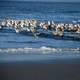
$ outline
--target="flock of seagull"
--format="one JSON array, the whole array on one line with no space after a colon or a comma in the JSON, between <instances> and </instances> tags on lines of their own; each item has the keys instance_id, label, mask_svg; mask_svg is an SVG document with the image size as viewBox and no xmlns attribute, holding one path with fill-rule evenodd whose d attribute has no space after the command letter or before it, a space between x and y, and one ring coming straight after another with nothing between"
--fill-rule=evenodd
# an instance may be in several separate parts
<instances>
[{"instance_id":1,"label":"flock of seagull","mask_svg":"<svg viewBox=\"0 0 80 80\"><path fill-rule=\"evenodd\" d=\"M68 23L70 24L66 23L55 23L52 21L43 22L33 19L18 20L6 19L8 20L4 20L0 21L0 30L4 29L5 27L8 28L14 29L16 32L17 33L23 32L30 33L31 33L35 36L39 35L40 34L41 34L40 30L44 31L42 32L46 34L45 31L47 32L50 31L53 36L56 36L63 37L65 32L68 32L72 34L73 33L79 35L78 37L80 38L80 24L76 24Z\"/></svg>"}]
</instances>

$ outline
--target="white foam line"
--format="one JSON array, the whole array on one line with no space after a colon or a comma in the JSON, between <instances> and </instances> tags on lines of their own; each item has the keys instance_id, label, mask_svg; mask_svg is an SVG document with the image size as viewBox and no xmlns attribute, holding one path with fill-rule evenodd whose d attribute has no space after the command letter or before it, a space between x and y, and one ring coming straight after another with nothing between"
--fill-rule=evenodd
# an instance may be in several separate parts
<instances>
[{"instance_id":1,"label":"white foam line","mask_svg":"<svg viewBox=\"0 0 80 80\"><path fill-rule=\"evenodd\" d=\"M47 53L52 52L59 52L68 51L72 51L72 52L76 51L80 52L80 48L52 48L43 46L39 48L27 48L29 47L23 48L10 48L0 49L0 52L4 52L9 53L10 52L11 53L15 53L19 52L22 53L23 52L24 53L37 52Z\"/></svg>"}]
</instances>

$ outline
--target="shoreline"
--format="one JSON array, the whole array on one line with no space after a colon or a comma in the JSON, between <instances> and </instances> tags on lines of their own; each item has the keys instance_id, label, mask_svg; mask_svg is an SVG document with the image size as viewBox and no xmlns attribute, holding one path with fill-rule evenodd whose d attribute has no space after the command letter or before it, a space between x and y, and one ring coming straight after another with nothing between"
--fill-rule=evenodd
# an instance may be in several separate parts
<instances>
[{"instance_id":1,"label":"shoreline","mask_svg":"<svg viewBox=\"0 0 80 80\"><path fill-rule=\"evenodd\" d=\"M25 79L32 80L54 80L52 79L57 80L67 80L65 79L72 80L80 80L80 75L79 77L80 71L80 59L73 59L73 61L72 59L70 63L69 60L66 64L66 61L63 60L59 61L61 60L57 60L57 62L53 63L52 61L50 64L48 63L43 64L45 63L37 63L39 62L35 63L36 62L32 63L27 63L26 61L10 63L3 63L1 64L0 62L0 77L1 75L0 79L2 80L6 80L4 79L9 80L15 80L13 79L18 80L27 80Z\"/></svg>"}]
</instances>

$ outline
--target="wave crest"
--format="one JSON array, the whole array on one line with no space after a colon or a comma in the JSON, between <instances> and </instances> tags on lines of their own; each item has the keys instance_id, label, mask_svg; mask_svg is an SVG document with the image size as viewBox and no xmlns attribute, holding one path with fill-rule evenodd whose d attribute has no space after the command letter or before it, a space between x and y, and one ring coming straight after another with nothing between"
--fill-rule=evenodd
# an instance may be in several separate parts
<instances>
[{"instance_id":1,"label":"wave crest","mask_svg":"<svg viewBox=\"0 0 80 80\"><path fill-rule=\"evenodd\" d=\"M0 54L1 52L4 53L32 53L37 52L44 53L48 53L53 52L51 53L56 52L60 52L67 51L72 52L76 51L80 52L80 48L52 48L44 46L43 46L39 48L31 48L27 47L23 48L7 48L3 49L5 48L1 49L0 50Z\"/></svg>"}]
</instances>

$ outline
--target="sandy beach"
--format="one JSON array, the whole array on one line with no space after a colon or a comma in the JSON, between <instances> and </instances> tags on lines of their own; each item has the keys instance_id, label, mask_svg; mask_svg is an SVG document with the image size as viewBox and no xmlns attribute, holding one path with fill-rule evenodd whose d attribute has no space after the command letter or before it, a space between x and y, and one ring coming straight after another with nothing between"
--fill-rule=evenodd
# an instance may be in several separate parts
<instances>
[{"instance_id":1,"label":"sandy beach","mask_svg":"<svg viewBox=\"0 0 80 80\"><path fill-rule=\"evenodd\" d=\"M55 64L53 61L50 61L50 63L44 63L47 61L42 62L44 61L40 62L36 61L36 62L23 61L15 62L17 61L13 62L10 62L0 63L0 80L80 80L80 59L71 59L70 61L68 60L58 59L60 60L55 60Z\"/></svg>"}]
</instances>

